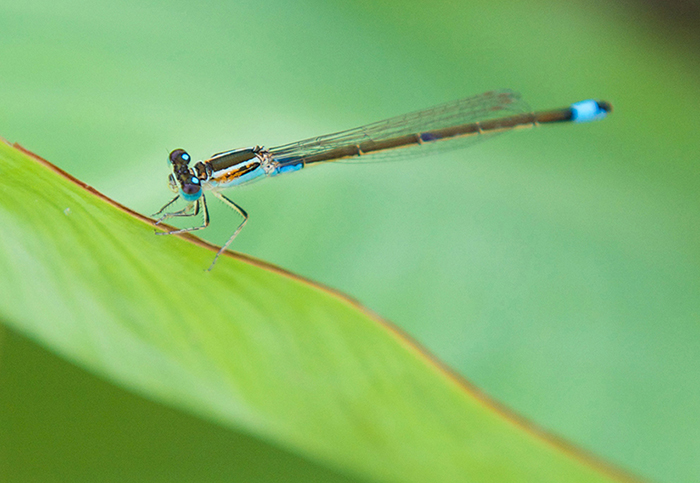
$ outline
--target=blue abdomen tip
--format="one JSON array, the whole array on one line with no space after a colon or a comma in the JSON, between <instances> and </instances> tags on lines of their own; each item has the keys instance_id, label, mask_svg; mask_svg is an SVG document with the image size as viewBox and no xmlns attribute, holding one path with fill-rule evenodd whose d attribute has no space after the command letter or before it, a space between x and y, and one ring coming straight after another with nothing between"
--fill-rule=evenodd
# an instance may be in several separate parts
<instances>
[{"instance_id":1,"label":"blue abdomen tip","mask_svg":"<svg viewBox=\"0 0 700 483\"><path fill-rule=\"evenodd\" d=\"M571 120L575 122L588 122L598 120L605 118L610 109L610 105L606 102L593 100L592 99L578 102L571 105L572 116Z\"/></svg>"}]
</instances>

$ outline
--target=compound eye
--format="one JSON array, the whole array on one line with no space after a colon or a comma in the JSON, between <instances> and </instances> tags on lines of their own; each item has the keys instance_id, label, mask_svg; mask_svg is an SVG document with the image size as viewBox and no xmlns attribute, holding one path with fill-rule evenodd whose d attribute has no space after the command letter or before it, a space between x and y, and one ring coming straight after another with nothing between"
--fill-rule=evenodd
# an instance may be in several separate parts
<instances>
[{"instance_id":1,"label":"compound eye","mask_svg":"<svg viewBox=\"0 0 700 483\"><path fill-rule=\"evenodd\" d=\"M201 189L201 186L193 184L187 183L183 185L183 192L188 195L194 195L198 193Z\"/></svg>"},{"instance_id":2,"label":"compound eye","mask_svg":"<svg viewBox=\"0 0 700 483\"><path fill-rule=\"evenodd\" d=\"M191 159L189 155L185 150L181 149L176 149L171 152L169 156L169 160L171 164L182 164L187 165Z\"/></svg>"},{"instance_id":3,"label":"compound eye","mask_svg":"<svg viewBox=\"0 0 700 483\"><path fill-rule=\"evenodd\" d=\"M183 184L181 189L181 193L184 198L188 201L193 201L197 199L201 196L201 186L200 181L197 177L192 177L190 181Z\"/></svg>"}]
</instances>

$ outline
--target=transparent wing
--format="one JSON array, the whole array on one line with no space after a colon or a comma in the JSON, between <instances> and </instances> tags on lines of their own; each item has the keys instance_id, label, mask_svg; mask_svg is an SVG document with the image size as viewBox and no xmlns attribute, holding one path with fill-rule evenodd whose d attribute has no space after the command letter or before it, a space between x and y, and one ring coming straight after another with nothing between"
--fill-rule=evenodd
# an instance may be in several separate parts
<instances>
[{"instance_id":1,"label":"transparent wing","mask_svg":"<svg viewBox=\"0 0 700 483\"><path fill-rule=\"evenodd\" d=\"M530 112L529 106L520 99L520 95L509 90L499 90L444 104L428 109L407 114L348 130L284 145L269 149L270 154L282 167L296 164L352 158L362 161L386 156L387 153L396 154L398 150L403 155L407 147L425 144L453 146L458 138L462 141L459 145L496 133L476 131L475 136L463 137L445 137L441 139L431 135L432 132L445 131L458 126ZM423 139L417 141L416 135Z\"/></svg>"}]
</instances>

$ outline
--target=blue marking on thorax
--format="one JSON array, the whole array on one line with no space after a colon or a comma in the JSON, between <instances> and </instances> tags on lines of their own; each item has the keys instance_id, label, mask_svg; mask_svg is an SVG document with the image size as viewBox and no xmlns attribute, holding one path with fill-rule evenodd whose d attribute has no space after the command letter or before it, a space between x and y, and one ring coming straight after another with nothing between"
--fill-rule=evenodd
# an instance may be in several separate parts
<instances>
[{"instance_id":1,"label":"blue marking on thorax","mask_svg":"<svg viewBox=\"0 0 700 483\"><path fill-rule=\"evenodd\" d=\"M606 117L607 112L601 108L595 100L586 100L575 103L570 106L572 113L572 121L577 122L588 122L602 119Z\"/></svg>"},{"instance_id":2,"label":"blue marking on thorax","mask_svg":"<svg viewBox=\"0 0 700 483\"><path fill-rule=\"evenodd\" d=\"M213 186L221 188L225 188L230 187L237 186L248 183L266 175L266 173L262 167L258 166L257 168L243 175L228 182L224 183L220 183L213 180L209 182Z\"/></svg>"},{"instance_id":3,"label":"blue marking on thorax","mask_svg":"<svg viewBox=\"0 0 700 483\"><path fill-rule=\"evenodd\" d=\"M259 166L254 170L238 178L238 184L243 184L251 181L259 177L267 175L266 174L263 168Z\"/></svg>"}]
</instances>

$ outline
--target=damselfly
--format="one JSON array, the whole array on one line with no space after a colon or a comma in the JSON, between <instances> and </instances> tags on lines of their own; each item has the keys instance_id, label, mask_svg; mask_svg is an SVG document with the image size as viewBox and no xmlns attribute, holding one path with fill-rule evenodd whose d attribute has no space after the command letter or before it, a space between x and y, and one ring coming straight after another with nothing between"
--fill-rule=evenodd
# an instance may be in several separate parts
<instances>
[{"instance_id":1,"label":"damselfly","mask_svg":"<svg viewBox=\"0 0 700 483\"><path fill-rule=\"evenodd\" d=\"M153 216L162 215L155 222L156 226L173 217L190 217L203 213L203 225L156 234L163 235L189 232L205 228L210 224L204 191L208 190L239 214L243 219L230 237L217 253L208 270L212 269L217 260L239 233L249 218L245 210L222 194L220 190L249 183L255 180L300 170L306 166L339 160L375 158L388 152L402 154L412 147L431 145L450 145L450 141L483 138L489 135L544 124L564 122L587 122L602 119L613 109L609 102L590 100L582 101L565 108L532 112L516 93L506 90L488 92L483 94L370 124L357 128L268 149L260 146L238 149L219 153L190 167L191 158L185 150L177 149L171 152L169 158L173 171L169 178L169 186L177 195ZM165 211L179 199L186 201L185 209L169 212Z\"/></svg>"}]
</instances>

